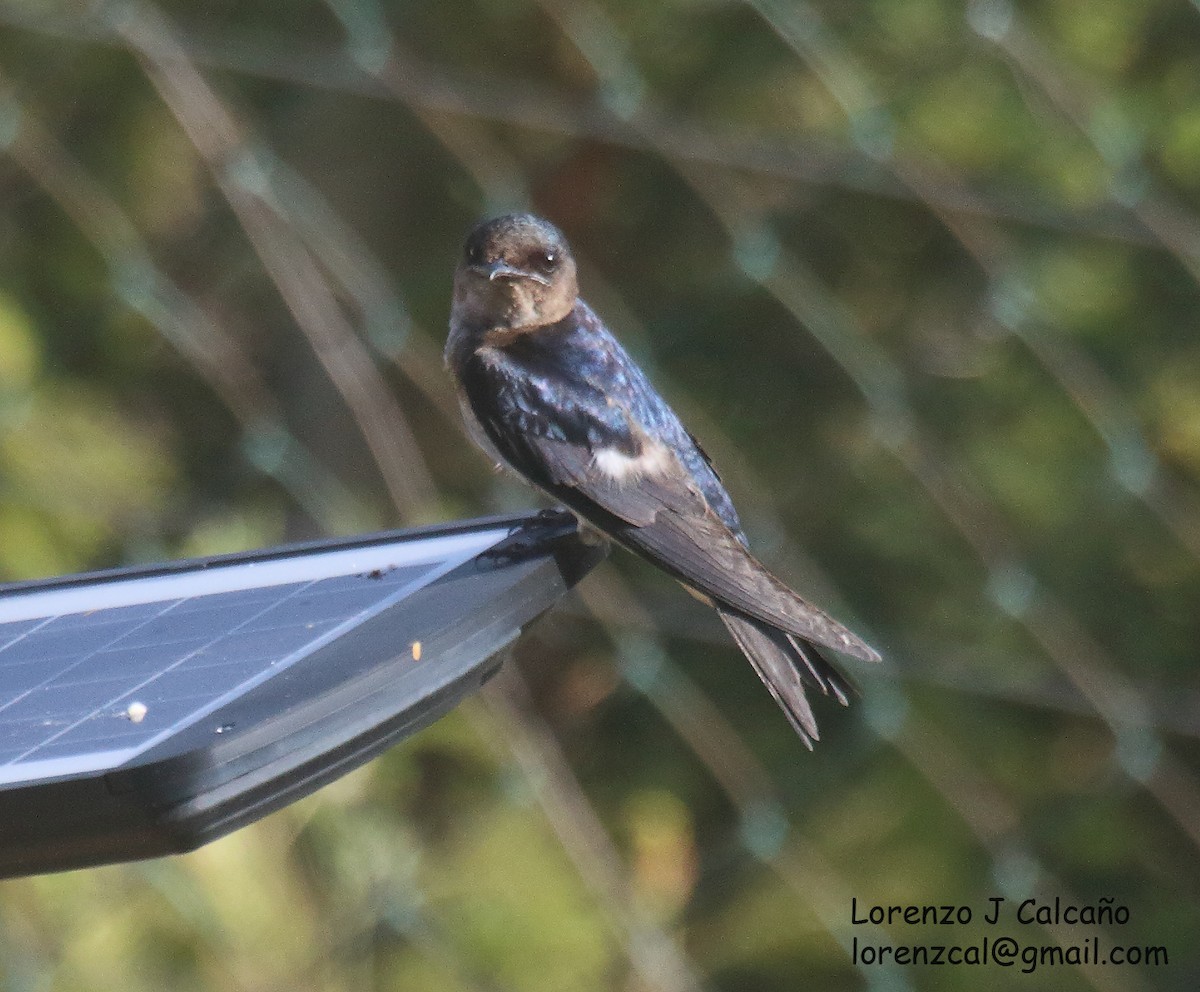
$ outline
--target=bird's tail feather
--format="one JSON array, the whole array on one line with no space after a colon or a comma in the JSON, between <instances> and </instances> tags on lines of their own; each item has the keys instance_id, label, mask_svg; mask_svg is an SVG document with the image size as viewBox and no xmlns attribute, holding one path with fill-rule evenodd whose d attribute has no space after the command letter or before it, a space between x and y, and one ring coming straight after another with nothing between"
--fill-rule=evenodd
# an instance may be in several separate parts
<instances>
[{"instance_id":1,"label":"bird's tail feather","mask_svg":"<svg viewBox=\"0 0 1200 992\"><path fill-rule=\"evenodd\" d=\"M843 676L812 644L760 621L718 606L717 611L728 630L786 715L803 742L810 748L819 737L814 717L803 687L806 682L826 694L832 694L845 706L852 688Z\"/></svg>"}]
</instances>

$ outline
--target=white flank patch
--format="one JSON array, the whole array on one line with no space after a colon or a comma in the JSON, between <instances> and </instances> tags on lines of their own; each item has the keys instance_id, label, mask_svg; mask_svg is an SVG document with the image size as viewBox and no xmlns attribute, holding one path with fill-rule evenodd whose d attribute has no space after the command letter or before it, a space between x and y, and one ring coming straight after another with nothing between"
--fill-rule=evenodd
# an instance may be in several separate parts
<instances>
[{"instance_id":1,"label":"white flank patch","mask_svg":"<svg viewBox=\"0 0 1200 992\"><path fill-rule=\"evenodd\" d=\"M623 483L649 475L660 475L666 472L670 464L671 456L669 451L664 445L648 445L638 456L630 456L615 448L599 449L593 453L593 464L603 474L609 477L613 482Z\"/></svg>"}]
</instances>

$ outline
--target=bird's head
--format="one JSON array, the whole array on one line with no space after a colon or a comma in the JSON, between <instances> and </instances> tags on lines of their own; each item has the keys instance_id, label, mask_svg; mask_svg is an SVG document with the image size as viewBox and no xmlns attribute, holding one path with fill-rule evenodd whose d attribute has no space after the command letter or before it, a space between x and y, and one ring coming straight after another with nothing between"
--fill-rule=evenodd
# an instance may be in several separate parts
<instances>
[{"instance_id":1,"label":"bird's head","mask_svg":"<svg viewBox=\"0 0 1200 992\"><path fill-rule=\"evenodd\" d=\"M474 228L466 240L455 276L453 320L461 326L529 330L562 320L574 307L578 293L575 261L564 236L554 225L532 214L511 214L483 222Z\"/></svg>"}]
</instances>

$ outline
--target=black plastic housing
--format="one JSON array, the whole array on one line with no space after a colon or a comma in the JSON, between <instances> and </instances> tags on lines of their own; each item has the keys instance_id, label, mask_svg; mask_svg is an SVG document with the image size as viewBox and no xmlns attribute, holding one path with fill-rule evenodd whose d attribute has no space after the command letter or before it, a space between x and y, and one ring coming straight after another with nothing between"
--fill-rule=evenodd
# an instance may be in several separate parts
<instances>
[{"instance_id":1,"label":"black plastic housing","mask_svg":"<svg viewBox=\"0 0 1200 992\"><path fill-rule=\"evenodd\" d=\"M81 590L147 576L191 576L213 568L255 568L267 563L294 562L332 550L372 548L405 541L452 538L501 528L502 539L444 574L365 618L343 620L319 646L228 699L190 722L185 718L136 756L115 765L0 784L0 878L61 870L191 850L308 794L440 717L486 681L501 664L499 653L602 558L605 549L580 542L572 516L549 512L531 516L496 518L353 539L316 542L211 559L185 561L0 587L0 602L70 588ZM4 652L0 648L0 718L13 694L5 685ZM381 578L373 573L344 577L345 583ZM195 678L216 669L197 668Z\"/></svg>"}]
</instances>

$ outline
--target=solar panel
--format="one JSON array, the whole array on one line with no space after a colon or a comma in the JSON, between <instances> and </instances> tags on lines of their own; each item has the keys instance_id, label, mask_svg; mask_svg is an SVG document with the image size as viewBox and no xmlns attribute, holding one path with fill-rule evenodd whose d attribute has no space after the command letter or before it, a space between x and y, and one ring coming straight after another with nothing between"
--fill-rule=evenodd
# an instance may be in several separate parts
<instances>
[{"instance_id":1,"label":"solar panel","mask_svg":"<svg viewBox=\"0 0 1200 992\"><path fill-rule=\"evenodd\" d=\"M20 874L189 849L313 790L443 713L496 669L492 657L596 562L602 553L579 542L572 519L558 513L507 518L15 585L0 587L0 875Z\"/></svg>"}]
</instances>

